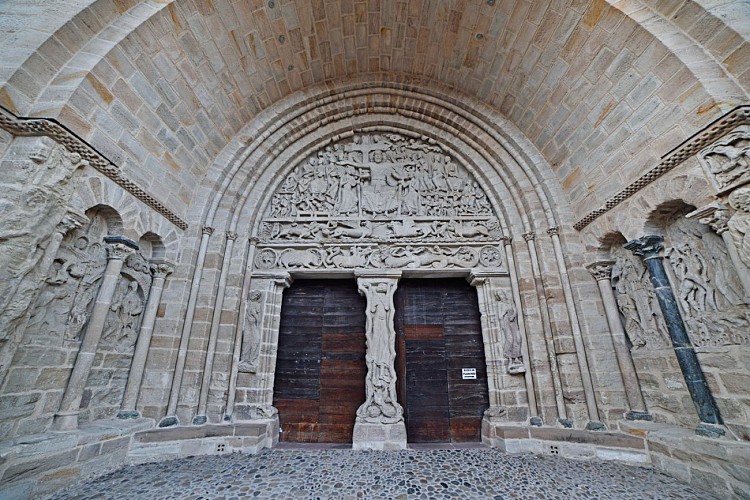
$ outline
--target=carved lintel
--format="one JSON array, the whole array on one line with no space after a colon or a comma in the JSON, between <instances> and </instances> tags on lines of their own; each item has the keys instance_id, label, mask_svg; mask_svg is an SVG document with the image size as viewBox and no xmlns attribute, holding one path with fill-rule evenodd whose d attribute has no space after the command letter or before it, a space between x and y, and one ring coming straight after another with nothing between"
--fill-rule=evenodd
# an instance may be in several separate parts
<instances>
[{"instance_id":1,"label":"carved lintel","mask_svg":"<svg viewBox=\"0 0 750 500\"><path fill-rule=\"evenodd\" d=\"M586 267L592 275L596 281L606 280L610 280L612 271L615 261L609 260L599 261L590 264L586 266Z\"/></svg>"}]
</instances>

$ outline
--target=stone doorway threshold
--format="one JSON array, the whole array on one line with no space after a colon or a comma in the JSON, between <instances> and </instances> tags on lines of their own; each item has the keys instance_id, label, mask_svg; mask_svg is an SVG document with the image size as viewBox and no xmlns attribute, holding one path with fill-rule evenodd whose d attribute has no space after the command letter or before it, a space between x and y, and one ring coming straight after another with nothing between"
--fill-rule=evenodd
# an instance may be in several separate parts
<instances>
[{"instance_id":1,"label":"stone doorway threshold","mask_svg":"<svg viewBox=\"0 0 750 500\"><path fill-rule=\"evenodd\" d=\"M470 442L468 443L407 443L407 449L420 450L435 450L468 449L489 449L489 446L479 442ZM276 450L319 450L342 449L351 449L353 445L345 443L308 443L286 442L281 442L273 448Z\"/></svg>"}]
</instances>

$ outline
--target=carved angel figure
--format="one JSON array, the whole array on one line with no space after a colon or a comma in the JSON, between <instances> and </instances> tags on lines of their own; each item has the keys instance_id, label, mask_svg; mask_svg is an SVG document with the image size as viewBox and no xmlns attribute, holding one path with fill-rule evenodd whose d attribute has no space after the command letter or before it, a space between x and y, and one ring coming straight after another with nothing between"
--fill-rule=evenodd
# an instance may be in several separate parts
<instances>
[{"instance_id":1,"label":"carved angel figure","mask_svg":"<svg viewBox=\"0 0 750 500\"><path fill-rule=\"evenodd\" d=\"M747 268L750 269L750 188L746 187L735 190L729 197L729 203L732 208L736 210L728 222L729 231L737 249L740 259Z\"/></svg>"}]
</instances>

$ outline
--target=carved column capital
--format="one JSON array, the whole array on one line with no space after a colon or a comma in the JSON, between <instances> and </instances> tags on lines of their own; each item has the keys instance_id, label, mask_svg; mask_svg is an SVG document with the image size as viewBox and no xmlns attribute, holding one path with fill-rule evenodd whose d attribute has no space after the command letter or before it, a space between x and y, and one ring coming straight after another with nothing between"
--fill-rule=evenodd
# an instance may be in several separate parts
<instances>
[{"instance_id":1,"label":"carved column capital","mask_svg":"<svg viewBox=\"0 0 750 500\"><path fill-rule=\"evenodd\" d=\"M597 281L606 280L610 280L612 268L615 262L616 261L607 260L605 261L600 261L592 263L586 266L586 267L595 279Z\"/></svg>"},{"instance_id":2,"label":"carved column capital","mask_svg":"<svg viewBox=\"0 0 750 500\"><path fill-rule=\"evenodd\" d=\"M634 255L642 257L644 260L657 258L661 258L660 251L664 249L663 240L663 236L657 235L648 235L638 239L629 241L623 247L631 251L632 251Z\"/></svg>"},{"instance_id":3,"label":"carved column capital","mask_svg":"<svg viewBox=\"0 0 750 500\"><path fill-rule=\"evenodd\" d=\"M547 229L546 231L549 236L558 235L559 235L559 226L555 226Z\"/></svg>"},{"instance_id":4,"label":"carved column capital","mask_svg":"<svg viewBox=\"0 0 750 500\"><path fill-rule=\"evenodd\" d=\"M202 234L211 236L214 232L214 228L210 226L203 226L202 229Z\"/></svg>"},{"instance_id":5,"label":"carved column capital","mask_svg":"<svg viewBox=\"0 0 750 500\"><path fill-rule=\"evenodd\" d=\"M124 260L131 254L138 250L139 246L134 242L126 238L118 236L109 236L104 238L104 240L107 244L107 260Z\"/></svg>"},{"instance_id":6,"label":"carved column capital","mask_svg":"<svg viewBox=\"0 0 750 500\"><path fill-rule=\"evenodd\" d=\"M511 244L513 239L512 236L503 236L502 239L504 245L506 245L506 246Z\"/></svg>"},{"instance_id":7,"label":"carved column capital","mask_svg":"<svg viewBox=\"0 0 750 500\"><path fill-rule=\"evenodd\" d=\"M166 277L174 272L174 263L163 259L153 259L150 263L150 269L151 273L154 278L158 278L165 279Z\"/></svg>"},{"instance_id":8,"label":"carved column capital","mask_svg":"<svg viewBox=\"0 0 750 500\"><path fill-rule=\"evenodd\" d=\"M536 233L532 231L522 234L522 236L526 242L527 241L534 240L536 237Z\"/></svg>"},{"instance_id":9,"label":"carved column capital","mask_svg":"<svg viewBox=\"0 0 750 500\"><path fill-rule=\"evenodd\" d=\"M260 242L260 238L257 236L250 236L248 239L251 245L256 245Z\"/></svg>"},{"instance_id":10,"label":"carved column capital","mask_svg":"<svg viewBox=\"0 0 750 500\"><path fill-rule=\"evenodd\" d=\"M84 214L75 211L69 210L58 224L55 230L64 236L73 230L83 226L86 223L90 221Z\"/></svg>"},{"instance_id":11,"label":"carved column capital","mask_svg":"<svg viewBox=\"0 0 750 500\"><path fill-rule=\"evenodd\" d=\"M225 235L227 240L231 240L233 241L237 239L238 238L238 234L235 232L229 231L225 233Z\"/></svg>"},{"instance_id":12,"label":"carved column capital","mask_svg":"<svg viewBox=\"0 0 750 500\"><path fill-rule=\"evenodd\" d=\"M719 202L715 202L700 208L699 208L685 216L687 218L698 218L699 222L710 227L715 232L719 235L721 235L728 230L729 212L726 206Z\"/></svg>"}]
</instances>

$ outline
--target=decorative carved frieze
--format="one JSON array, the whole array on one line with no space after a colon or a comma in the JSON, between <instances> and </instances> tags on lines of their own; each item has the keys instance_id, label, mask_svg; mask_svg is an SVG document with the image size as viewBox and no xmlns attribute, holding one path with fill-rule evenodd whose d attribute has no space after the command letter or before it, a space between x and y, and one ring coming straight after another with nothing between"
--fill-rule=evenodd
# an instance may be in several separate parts
<instances>
[{"instance_id":1,"label":"decorative carved frieze","mask_svg":"<svg viewBox=\"0 0 750 500\"><path fill-rule=\"evenodd\" d=\"M480 266L498 268L503 265L503 254L498 247L503 239L502 229L485 193L473 177L437 144L394 134L356 135L347 141L325 147L296 167L276 191L263 219L254 264L257 269L344 269L365 268L418 269L469 268Z\"/></svg>"},{"instance_id":2,"label":"decorative carved frieze","mask_svg":"<svg viewBox=\"0 0 750 500\"><path fill-rule=\"evenodd\" d=\"M88 144L69 131L68 129L56 122L45 118L24 118L18 117L6 109L0 106L0 127L16 136L44 136L52 138L60 144L69 152L77 155L101 173L112 180L139 200L156 211L180 229L187 229L187 223L152 196L129 179L120 167L111 162Z\"/></svg>"}]
</instances>

